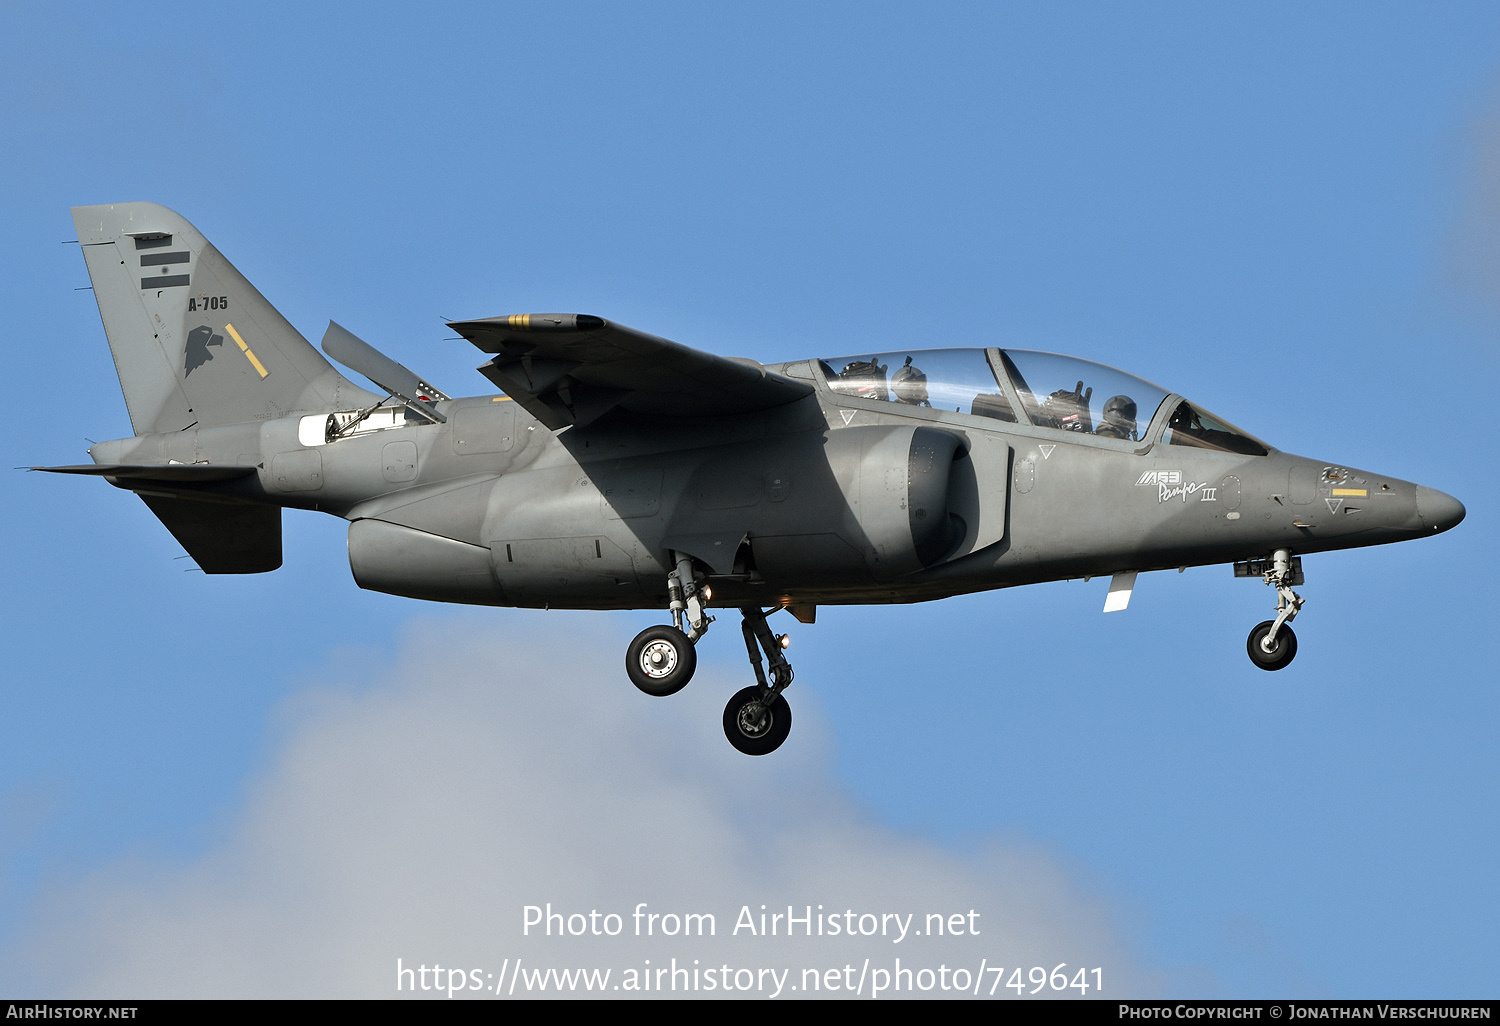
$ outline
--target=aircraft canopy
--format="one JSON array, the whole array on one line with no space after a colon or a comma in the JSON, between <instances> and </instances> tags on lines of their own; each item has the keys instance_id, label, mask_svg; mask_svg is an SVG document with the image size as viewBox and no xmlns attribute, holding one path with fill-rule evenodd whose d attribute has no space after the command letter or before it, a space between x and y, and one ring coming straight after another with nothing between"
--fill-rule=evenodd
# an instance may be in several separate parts
<instances>
[{"instance_id":1,"label":"aircraft canopy","mask_svg":"<svg viewBox=\"0 0 1500 1026\"><path fill-rule=\"evenodd\" d=\"M1169 393L1155 384L1106 365L1070 356L1023 350L954 348L884 352L817 360L831 390L850 396L988 417L1013 423L1018 420L1010 395L1019 400L1025 419L1035 426L1129 441L1140 441ZM1162 439L1165 443L1264 456L1269 449L1253 437L1181 399L1171 415ZM1000 375L1006 377L1014 392L1007 393Z\"/></svg>"}]
</instances>

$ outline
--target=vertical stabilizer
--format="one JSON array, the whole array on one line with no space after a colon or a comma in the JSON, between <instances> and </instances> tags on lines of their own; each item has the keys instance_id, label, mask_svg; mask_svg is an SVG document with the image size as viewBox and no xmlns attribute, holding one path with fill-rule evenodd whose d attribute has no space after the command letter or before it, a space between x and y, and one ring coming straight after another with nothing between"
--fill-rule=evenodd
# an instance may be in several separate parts
<instances>
[{"instance_id":1,"label":"vertical stabilizer","mask_svg":"<svg viewBox=\"0 0 1500 1026\"><path fill-rule=\"evenodd\" d=\"M192 427L268 420L300 412L322 412L370 405L380 398L346 380L186 219L159 204L137 202L73 208L72 213L134 430L137 435L177 431Z\"/></svg>"}]
</instances>

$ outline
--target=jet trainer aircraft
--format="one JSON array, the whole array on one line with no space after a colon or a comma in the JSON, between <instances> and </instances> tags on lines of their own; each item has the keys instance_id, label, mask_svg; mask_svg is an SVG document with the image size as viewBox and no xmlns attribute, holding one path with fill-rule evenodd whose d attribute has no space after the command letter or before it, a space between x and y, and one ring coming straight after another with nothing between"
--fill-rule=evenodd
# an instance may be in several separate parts
<instances>
[{"instance_id":1,"label":"jet trainer aircraft","mask_svg":"<svg viewBox=\"0 0 1500 1026\"><path fill-rule=\"evenodd\" d=\"M714 607L738 608L756 683L732 696L722 718L728 741L747 755L769 754L789 735L792 670L767 615L783 609L810 625L820 604L913 602L1042 581L1110 575L1106 612L1125 608L1138 572L1225 562L1277 589L1276 615L1251 629L1246 648L1256 667L1279 670L1295 657L1303 554L1431 536L1459 524L1466 510L1453 496L1388 476L1280 452L1178 395L1108 366L1061 355L993 347L879 351L771 365L708 354L587 314L535 314L453 322L450 326L491 358L478 369L504 394L455 399L331 322L322 349L378 386L373 393L345 379L180 214L151 203L75 207L73 215L135 435L91 446L92 465L33 469L97 476L139 495L206 573L261 573L281 566L281 507L321 510L347 519L349 563L359 587L420 599L521 607L667 610L672 623L643 630L626 652L627 676L647 695L669 696L688 684Z\"/></svg>"}]
</instances>

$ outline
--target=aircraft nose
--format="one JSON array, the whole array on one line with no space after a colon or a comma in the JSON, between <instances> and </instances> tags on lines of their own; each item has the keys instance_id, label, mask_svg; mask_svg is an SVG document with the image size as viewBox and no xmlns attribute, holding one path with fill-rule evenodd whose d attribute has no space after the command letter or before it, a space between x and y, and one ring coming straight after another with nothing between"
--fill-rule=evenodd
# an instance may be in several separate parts
<instances>
[{"instance_id":1,"label":"aircraft nose","mask_svg":"<svg viewBox=\"0 0 1500 1026\"><path fill-rule=\"evenodd\" d=\"M1447 531L1458 524L1466 517L1466 509L1459 500L1438 490L1419 485L1416 489L1416 504L1418 513L1423 525L1435 532Z\"/></svg>"}]
</instances>

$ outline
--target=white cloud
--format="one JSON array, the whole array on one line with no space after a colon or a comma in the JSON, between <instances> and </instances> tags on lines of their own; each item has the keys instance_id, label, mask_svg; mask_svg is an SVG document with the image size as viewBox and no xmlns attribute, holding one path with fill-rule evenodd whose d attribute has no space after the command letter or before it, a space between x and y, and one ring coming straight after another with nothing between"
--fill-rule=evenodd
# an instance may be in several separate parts
<instances>
[{"instance_id":1,"label":"white cloud","mask_svg":"<svg viewBox=\"0 0 1500 1026\"><path fill-rule=\"evenodd\" d=\"M241 996L395 996L398 966L470 970L490 986L506 966L610 969L609 989L650 965L705 969L789 969L783 995L802 994L802 968L873 970L960 968L1035 966L1101 967L1108 997L1157 989L1122 946L1101 900L1084 892L1044 852L1010 842L968 856L874 825L833 783L825 760L829 745L809 695L791 692L797 721L784 749L756 760L732 751L722 736L719 712L744 673L704 661L692 686L672 699L649 699L628 685L621 666L624 643L597 614L507 615L500 625L420 624L373 685L354 686L348 663L319 672L320 684L283 709L284 738L225 843L188 865L120 865L49 896L10 961L40 993L142 997ZM741 906L761 907L832 913L912 914L907 938L857 937L762 937L732 933ZM523 937L523 906L551 904L558 913L618 913L624 930L618 937ZM650 913L713 913L714 937L635 937L632 912L641 901ZM979 936L919 936L929 913L964 914Z\"/></svg>"}]
</instances>

